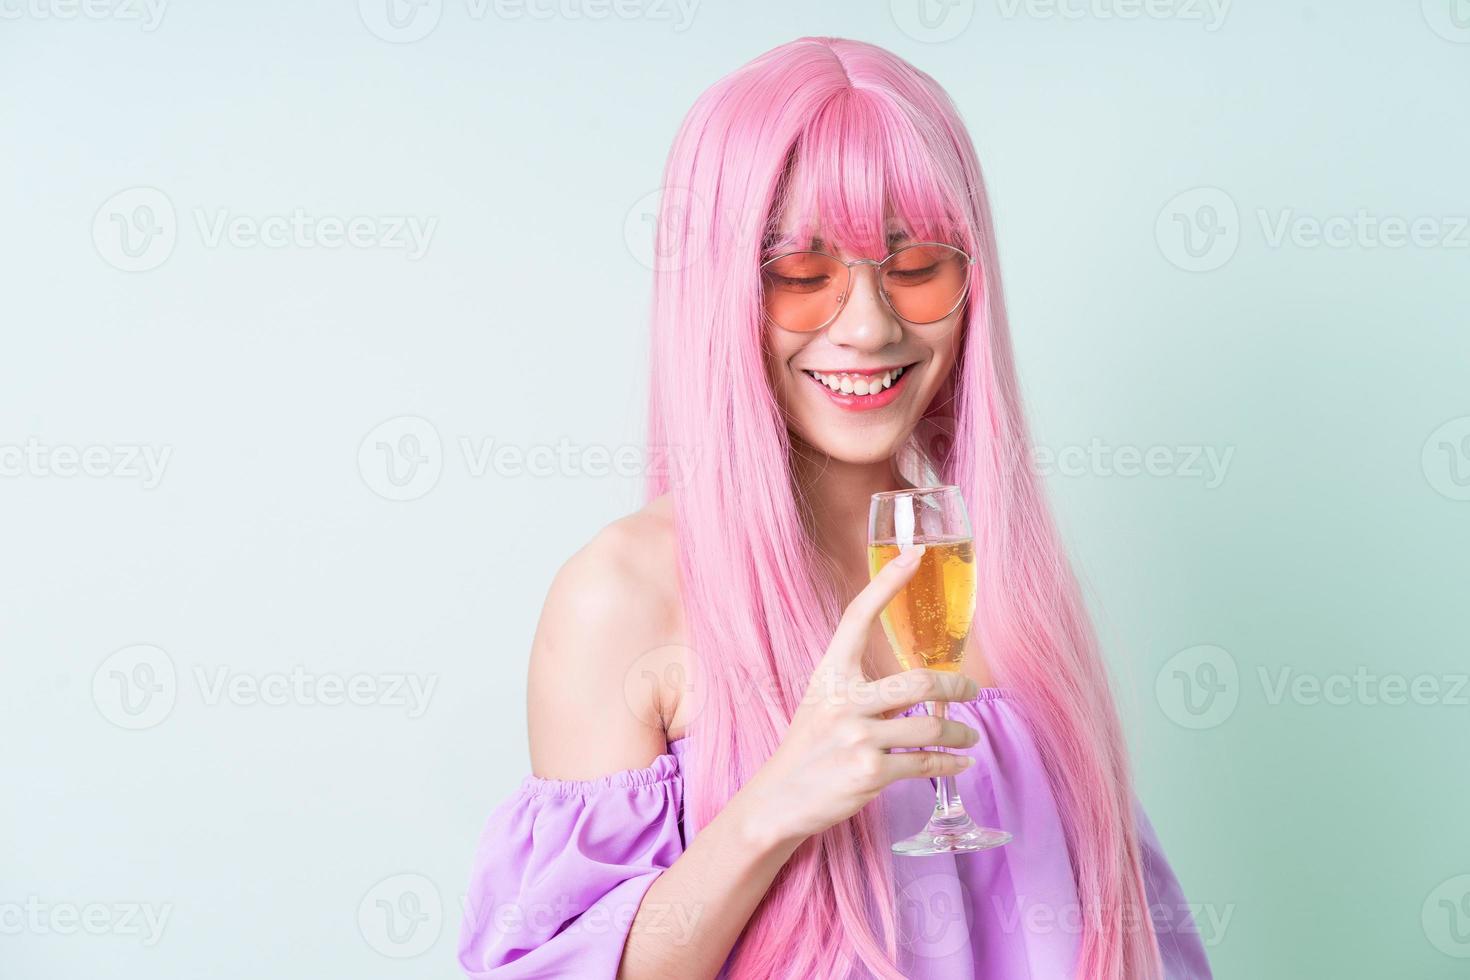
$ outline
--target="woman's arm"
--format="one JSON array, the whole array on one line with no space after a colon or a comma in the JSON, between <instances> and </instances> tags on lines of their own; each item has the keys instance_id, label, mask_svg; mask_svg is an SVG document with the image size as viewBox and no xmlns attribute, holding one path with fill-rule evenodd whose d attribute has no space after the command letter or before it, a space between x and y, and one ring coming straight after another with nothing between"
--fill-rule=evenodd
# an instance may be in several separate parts
<instances>
[{"instance_id":1,"label":"woman's arm","mask_svg":"<svg viewBox=\"0 0 1470 980\"><path fill-rule=\"evenodd\" d=\"M540 777L586 780L615 770L644 767L667 748L658 707L669 690L654 682L671 677L668 644L678 618L658 567L646 518L635 516L612 524L564 565L551 586L532 649L529 690L533 770ZM715 977L745 925L800 839L781 839L764 827L738 793L674 863L653 881L634 916L618 976L623 979Z\"/></svg>"}]
</instances>

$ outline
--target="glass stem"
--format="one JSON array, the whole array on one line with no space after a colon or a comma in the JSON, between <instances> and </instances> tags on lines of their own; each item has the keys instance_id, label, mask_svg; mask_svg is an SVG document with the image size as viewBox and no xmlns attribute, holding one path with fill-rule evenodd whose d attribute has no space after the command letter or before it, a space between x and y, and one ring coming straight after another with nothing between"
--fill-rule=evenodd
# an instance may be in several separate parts
<instances>
[{"instance_id":1,"label":"glass stem","mask_svg":"<svg viewBox=\"0 0 1470 980\"><path fill-rule=\"evenodd\" d=\"M959 823L967 820L954 775L946 775L938 779L936 786L936 808L934 816L935 820L953 819L958 818ZM931 714L942 719L946 717L947 701L931 701L927 702ZM936 750L943 750L936 746Z\"/></svg>"}]
</instances>

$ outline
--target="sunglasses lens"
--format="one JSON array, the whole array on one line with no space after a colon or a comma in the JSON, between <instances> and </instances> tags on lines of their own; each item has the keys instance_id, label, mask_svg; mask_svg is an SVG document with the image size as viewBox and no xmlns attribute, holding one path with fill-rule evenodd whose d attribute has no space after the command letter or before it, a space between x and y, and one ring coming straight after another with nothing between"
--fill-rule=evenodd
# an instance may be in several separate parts
<instances>
[{"instance_id":1,"label":"sunglasses lens","mask_svg":"<svg viewBox=\"0 0 1470 980\"><path fill-rule=\"evenodd\" d=\"M761 267L766 314L780 327L790 331L805 332L821 328L836 314L847 279L847 269L832 257L816 252L795 252L775 258Z\"/></svg>"},{"instance_id":2,"label":"sunglasses lens","mask_svg":"<svg viewBox=\"0 0 1470 980\"><path fill-rule=\"evenodd\" d=\"M931 323L944 318L955 310L964 298L968 284L968 260L964 253L951 247L938 244L919 244L904 248L893 254L882 266L883 287L895 310L904 320L919 324Z\"/></svg>"}]
</instances>

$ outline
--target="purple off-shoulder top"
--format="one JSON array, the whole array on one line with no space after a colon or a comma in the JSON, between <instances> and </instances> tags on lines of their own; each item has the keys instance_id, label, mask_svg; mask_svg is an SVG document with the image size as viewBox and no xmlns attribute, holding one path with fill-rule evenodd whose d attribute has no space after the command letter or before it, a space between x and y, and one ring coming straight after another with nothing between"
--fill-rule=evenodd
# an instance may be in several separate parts
<instances>
[{"instance_id":1,"label":"purple off-shoulder top","mask_svg":"<svg viewBox=\"0 0 1470 980\"><path fill-rule=\"evenodd\" d=\"M492 812L480 839L468 890L459 944L460 964L469 978L615 977L634 914L653 880L679 857L691 836L684 817L681 765L688 737L674 740L650 765L577 782L526 776L517 791ZM900 970L914 980L1063 980L1074 977L1081 936L1078 899L1055 799L1020 703L1001 689L985 687L973 701L951 703L948 714L983 733L977 745L964 751L977 761L957 777L961 797L976 823L1011 831L1015 839L995 850L954 856L895 857ZM1135 804L1149 908L1163 955L1166 980L1209 980L1211 973L1190 909L1142 807ZM934 788L930 780L906 779L891 783L878 797L894 841L920 830L934 807ZM673 936L686 935L692 924L670 912L659 925Z\"/></svg>"}]
</instances>

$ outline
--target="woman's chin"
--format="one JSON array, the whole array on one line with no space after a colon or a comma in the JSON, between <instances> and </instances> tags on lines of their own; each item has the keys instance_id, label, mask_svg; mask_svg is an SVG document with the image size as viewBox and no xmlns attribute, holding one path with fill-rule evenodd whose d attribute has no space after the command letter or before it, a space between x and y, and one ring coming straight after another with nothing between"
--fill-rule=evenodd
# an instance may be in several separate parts
<instances>
[{"instance_id":1,"label":"woman's chin","mask_svg":"<svg viewBox=\"0 0 1470 980\"><path fill-rule=\"evenodd\" d=\"M807 429L799 437L803 443L822 456L836 462L852 465L869 465L887 460L893 457L902 446L907 433L880 434L869 431L859 431L840 433Z\"/></svg>"}]
</instances>

